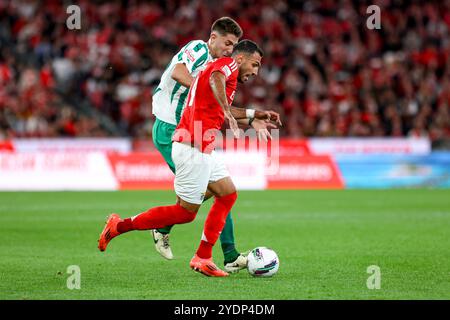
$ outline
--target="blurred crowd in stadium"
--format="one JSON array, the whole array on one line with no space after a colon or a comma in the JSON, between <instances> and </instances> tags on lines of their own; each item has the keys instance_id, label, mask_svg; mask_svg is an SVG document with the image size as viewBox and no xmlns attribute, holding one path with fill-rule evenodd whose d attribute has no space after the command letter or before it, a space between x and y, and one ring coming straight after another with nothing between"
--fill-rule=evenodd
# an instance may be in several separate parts
<instances>
[{"instance_id":1,"label":"blurred crowd in stadium","mask_svg":"<svg viewBox=\"0 0 450 320\"><path fill-rule=\"evenodd\" d=\"M193 39L207 39L213 21L222 16L230 16L239 22L244 31L244 37L258 42L265 52L261 74L250 83L239 87L235 100L237 106L273 109L281 113L285 124L280 134L289 137L326 136L428 136L433 140L450 137L450 1L286 1L132 1L68 1L0 0L0 137L104 136L122 134L137 137L149 137L154 118L151 114L152 92L169 60L181 46ZM66 26L66 7L75 3L81 7L81 30L69 30ZM367 6L377 2L381 9L381 30L367 29ZM86 106L111 119L118 129L115 133L105 129L99 118L86 111Z\"/></svg>"}]
</instances>

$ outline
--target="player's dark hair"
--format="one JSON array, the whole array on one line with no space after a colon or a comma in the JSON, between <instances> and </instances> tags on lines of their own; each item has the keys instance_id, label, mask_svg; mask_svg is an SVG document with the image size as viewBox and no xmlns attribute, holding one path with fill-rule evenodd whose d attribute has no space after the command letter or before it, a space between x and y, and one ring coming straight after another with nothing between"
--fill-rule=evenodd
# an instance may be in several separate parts
<instances>
[{"instance_id":1,"label":"player's dark hair","mask_svg":"<svg viewBox=\"0 0 450 320\"><path fill-rule=\"evenodd\" d=\"M227 17L224 17L220 18L214 22L211 28L211 32L214 31L218 32L219 34L223 36L227 34L232 34L239 38L242 36L243 32L241 28L237 22L231 18Z\"/></svg>"},{"instance_id":2,"label":"player's dark hair","mask_svg":"<svg viewBox=\"0 0 450 320\"><path fill-rule=\"evenodd\" d=\"M263 57L263 52L261 48L254 42L250 40L246 39L241 41L236 44L233 50L233 55L240 53L244 53L251 54L258 52L261 57Z\"/></svg>"}]
</instances>

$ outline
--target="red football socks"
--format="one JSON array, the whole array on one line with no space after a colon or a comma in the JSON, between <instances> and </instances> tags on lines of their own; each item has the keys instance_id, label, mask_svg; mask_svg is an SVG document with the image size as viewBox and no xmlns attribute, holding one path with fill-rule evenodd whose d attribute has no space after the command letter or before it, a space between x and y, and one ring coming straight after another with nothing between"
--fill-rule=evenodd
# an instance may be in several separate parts
<instances>
[{"instance_id":1,"label":"red football socks","mask_svg":"<svg viewBox=\"0 0 450 320\"><path fill-rule=\"evenodd\" d=\"M120 233L124 233L133 230L145 230L162 228L170 225L187 223L193 221L196 215L196 212L191 212L182 207L178 204L170 206L164 206L152 208L134 217L125 219L118 223L117 230Z\"/></svg>"},{"instance_id":2,"label":"red football socks","mask_svg":"<svg viewBox=\"0 0 450 320\"><path fill-rule=\"evenodd\" d=\"M225 224L226 218L228 214L235 202L237 198L237 194L236 192L222 197L216 197L214 203L209 212L205 222L204 229L201 242L199 247L196 253L199 258L208 259L212 257L212 249L215 243L218 239L223 228Z\"/></svg>"}]
</instances>

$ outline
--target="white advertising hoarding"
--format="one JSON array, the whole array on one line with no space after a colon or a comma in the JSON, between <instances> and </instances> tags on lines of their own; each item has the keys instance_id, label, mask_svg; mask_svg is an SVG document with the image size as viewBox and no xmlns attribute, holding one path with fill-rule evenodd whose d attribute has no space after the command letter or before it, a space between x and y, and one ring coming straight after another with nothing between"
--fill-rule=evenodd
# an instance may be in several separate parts
<instances>
[{"instance_id":1,"label":"white advertising hoarding","mask_svg":"<svg viewBox=\"0 0 450 320\"><path fill-rule=\"evenodd\" d=\"M408 154L425 155L431 153L431 144L428 138L310 138L309 140L308 138L310 151L313 154L328 154L332 155L347 154Z\"/></svg>"},{"instance_id":2,"label":"white advertising hoarding","mask_svg":"<svg viewBox=\"0 0 450 320\"><path fill-rule=\"evenodd\" d=\"M224 162L237 189L240 190L262 190L266 188L267 182L265 171L266 162L265 161L266 157L263 153L257 152L235 151L229 151L225 152L217 151L220 157L223 157Z\"/></svg>"},{"instance_id":3,"label":"white advertising hoarding","mask_svg":"<svg viewBox=\"0 0 450 320\"><path fill-rule=\"evenodd\" d=\"M50 152L46 153L0 153L0 190L117 190L117 183L108 160L105 154L100 152L82 153L59 153Z\"/></svg>"},{"instance_id":4,"label":"white advertising hoarding","mask_svg":"<svg viewBox=\"0 0 450 320\"><path fill-rule=\"evenodd\" d=\"M124 138L48 138L34 138L30 139L13 139L12 142L15 152L93 152L97 151L110 152L131 152L132 146L130 139Z\"/></svg>"}]
</instances>

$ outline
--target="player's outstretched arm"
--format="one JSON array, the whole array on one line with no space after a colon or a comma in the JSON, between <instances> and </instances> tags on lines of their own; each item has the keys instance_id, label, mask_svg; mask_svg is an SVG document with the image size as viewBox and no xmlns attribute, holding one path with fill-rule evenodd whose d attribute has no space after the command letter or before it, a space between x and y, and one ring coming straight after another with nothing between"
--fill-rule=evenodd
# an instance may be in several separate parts
<instances>
[{"instance_id":1,"label":"player's outstretched arm","mask_svg":"<svg viewBox=\"0 0 450 320\"><path fill-rule=\"evenodd\" d=\"M280 114L276 112L271 110L265 111L259 111L257 110L255 114L255 118L258 119L265 120L274 121L277 125L282 126L281 117L280 119Z\"/></svg>"},{"instance_id":2,"label":"player's outstretched arm","mask_svg":"<svg viewBox=\"0 0 450 320\"><path fill-rule=\"evenodd\" d=\"M271 129L276 129L277 127L276 125L272 123L268 120L255 119L251 119L245 118L247 119L237 119L238 124L243 125L250 125L256 131L258 139L261 140L266 141L266 143L269 139L273 139L269 131Z\"/></svg>"},{"instance_id":3,"label":"player's outstretched arm","mask_svg":"<svg viewBox=\"0 0 450 320\"><path fill-rule=\"evenodd\" d=\"M241 119L249 119L249 117L247 115L246 110L250 110L251 109L247 109L231 106L230 105L230 110L234 118L238 120ZM239 122L242 123L244 122ZM248 122L247 123L248 125Z\"/></svg>"},{"instance_id":4,"label":"player's outstretched arm","mask_svg":"<svg viewBox=\"0 0 450 320\"><path fill-rule=\"evenodd\" d=\"M263 120L274 121L278 125L282 126L282 125L279 113L270 110L268 111L263 111L252 109L247 109L235 107L231 106L231 112L235 119L258 119Z\"/></svg>"},{"instance_id":5,"label":"player's outstretched arm","mask_svg":"<svg viewBox=\"0 0 450 320\"><path fill-rule=\"evenodd\" d=\"M179 64L176 64L173 70L171 75L172 79L173 79L182 85L188 88L190 87L193 81L193 78L189 72L189 71L185 64L181 63L177 63Z\"/></svg>"},{"instance_id":6,"label":"player's outstretched arm","mask_svg":"<svg viewBox=\"0 0 450 320\"><path fill-rule=\"evenodd\" d=\"M235 137L238 138L239 136L239 129L236 120L233 116L230 109L231 109L227 99L226 92L226 80L225 75L220 72L216 71L211 73L209 81L211 88L215 98L223 110L225 118L227 119Z\"/></svg>"}]
</instances>

